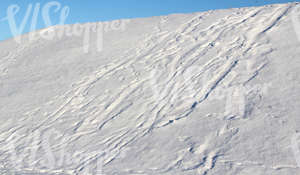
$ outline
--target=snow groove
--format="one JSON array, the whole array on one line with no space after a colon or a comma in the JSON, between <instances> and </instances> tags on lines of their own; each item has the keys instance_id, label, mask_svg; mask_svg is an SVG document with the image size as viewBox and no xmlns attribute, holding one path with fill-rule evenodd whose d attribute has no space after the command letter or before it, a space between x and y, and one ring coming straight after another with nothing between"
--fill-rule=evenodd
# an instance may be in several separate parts
<instances>
[{"instance_id":1,"label":"snow groove","mask_svg":"<svg viewBox=\"0 0 300 175\"><path fill-rule=\"evenodd\" d=\"M50 132L55 135L49 146L54 150L55 156L64 150L88 156L73 165L65 166L66 170L61 171L61 167L55 167L50 171L28 170L30 173L47 173L84 174L87 167L102 158L103 162L103 168L109 174L113 173L112 167L123 159L130 159L138 160L149 152L158 150L150 150L151 146L155 147L154 141L150 143L151 137L164 137L160 132L169 136L171 131L180 129L175 133L188 132L187 124L197 123L197 127L209 130L208 134L201 140L196 136L184 140L190 144L186 146L176 145L172 153L172 159L160 164L150 163L157 159L156 155L146 157L149 161L140 163L146 167L125 168L121 166L117 172L121 174L199 174L203 175L214 174L224 161L226 154L232 150L232 146L240 136L240 127L244 127L246 121L253 122L247 118L255 107L245 109L242 117L238 117L233 106L225 107L222 103L226 103L226 99L221 99L221 103L216 108L227 108L229 115L220 112L216 109L216 114L208 114L206 110L208 104L214 107L213 97L224 95L227 90L236 86L245 88L251 86L269 66L270 60L269 56L275 51L268 34L276 30L275 26L279 27L293 6L288 4L271 7L263 7L240 9L219 12L220 16L214 12L197 13L189 16L188 22L180 22L177 28L166 30L172 21L172 16L160 18L160 22L156 21L152 31L136 44L134 48L114 57L110 63L98 67L71 84L68 90L52 98L46 103L40 104L38 108L28 110L16 121L8 121L1 124L0 131L0 161L8 161L8 155L10 151L7 145L15 145L18 152L25 152L24 158L31 157L30 153L25 150L34 149L43 150L42 138L37 138L37 145L32 145L36 134L45 135ZM15 59L23 55L26 50L34 45L24 45L15 51L0 52L0 79ZM252 105L253 100L261 100L260 92L262 88L258 88L257 92L252 90L245 100L247 105ZM216 124L210 127L204 125L206 120L216 120ZM165 141L159 141L165 149L169 143ZM44 152L38 151L36 157L42 157ZM164 139L173 143L173 138L168 137ZM35 163L42 163L43 159L38 159ZM191 143L189 141L195 138L199 139ZM136 145L135 151L130 149ZM132 154L126 155L126 150ZM22 167L25 173L27 169Z\"/></svg>"}]
</instances>

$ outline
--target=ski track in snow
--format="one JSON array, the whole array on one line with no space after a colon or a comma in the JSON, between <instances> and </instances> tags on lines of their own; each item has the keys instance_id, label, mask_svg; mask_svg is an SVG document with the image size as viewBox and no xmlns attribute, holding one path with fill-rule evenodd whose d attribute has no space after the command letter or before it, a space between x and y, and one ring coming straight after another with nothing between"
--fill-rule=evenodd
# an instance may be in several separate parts
<instances>
[{"instance_id":1,"label":"ski track in snow","mask_svg":"<svg viewBox=\"0 0 300 175\"><path fill-rule=\"evenodd\" d=\"M104 169L114 162L124 150L156 132L167 129L184 122L193 115L200 106L208 102L215 90L229 88L234 84L246 86L252 82L269 63L269 54L274 51L268 33L276 29L280 22L284 20L294 6L290 4L268 7L247 8L238 10L239 14L231 13L215 21L206 28L202 27L203 21L211 14L207 12L195 14L192 19L173 31L163 31L164 27L168 22L168 17L162 17L161 22L155 26L152 33L121 57L116 58L106 65L100 67L89 75L74 82L69 90L62 95L58 95L39 107L28 112L12 123L2 123L0 138L1 162L7 161L7 145L12 142L21 150L30 148L24 148L26 141L31 136L27 133L38 131L44 134L54 128L60 131L56 141L51 146L55 152L64 149L76 150L83 154L91 152L100 152L104 150L113 154L109 156L93 154L77 165L69 167L64 171L57 169L47 171L26 169L22 172L46 174L81 174L86 165L96 159L104 157ZM223 116L223 128L214 128L215 132L208 134L202 144L196 143L182 152L173 152L178 158L159 167L154 167L130 169L121 168L116 171L122 174L194 174L207 175L212 173L217 163L221 164L226 163L225 159L220 159L231 149L228 145L233 139L239 135L239 128L231 127L231 120ZM0 77L9 71L9 66L13 64L23 51L34 46L28 45L24 45L12 52L1 52L0 69ZM191 79L198 80L211 76L204 84L182 81L183 76L192 66L199 69L189 75ZM238 116L240 122L246 122L250 119L246 116ZM185 155L191 155L200 159L187 161ZM250 71L245 70L241 66L250 63L252 66ZM239 166L254 166L252 163L242 162ZM187 94L188 87L195 87L191 92ZM198 116L199 121L205 116ZM119 84L112 84L118 80ZM38 144L37 149L43 146ZM259 163L255 166L264 166ZM154 69L158 72L151 73ZM113 173L108 170L108 174ZM73 145L82 145L78 147Z\"/></svg>"}]
</instances>

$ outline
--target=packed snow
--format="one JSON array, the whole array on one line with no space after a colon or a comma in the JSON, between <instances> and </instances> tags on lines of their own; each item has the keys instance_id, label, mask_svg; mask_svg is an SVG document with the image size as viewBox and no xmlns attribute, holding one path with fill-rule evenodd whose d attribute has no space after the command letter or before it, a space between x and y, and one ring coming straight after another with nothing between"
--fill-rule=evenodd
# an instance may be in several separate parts
<instances>
[{"instance_id":1,"label":"packed snow","mask_svg":"<svg viewBox=\"0 0 300 175\"><path fill-rule=\"evenodd\" d=\"M0 174L56 174L155 175L159 174L172 175L293 175L300 174L300 134L300 109L300 48L300 3L290 3L257 7L211 11L189 14L178 14L157 17L94 23L75 25L57 26L21 36L20 40L10 39L0 43ZM74 31L84 26L89 26L84 30ZM52 32L55 37L44 36Z\"/></svg>"}]
</instances>

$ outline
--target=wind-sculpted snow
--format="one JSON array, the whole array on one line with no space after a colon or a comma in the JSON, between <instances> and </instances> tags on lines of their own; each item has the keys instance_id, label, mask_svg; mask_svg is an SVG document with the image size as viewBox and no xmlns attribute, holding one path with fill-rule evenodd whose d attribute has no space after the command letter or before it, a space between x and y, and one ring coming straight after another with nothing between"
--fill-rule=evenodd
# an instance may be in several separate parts
<instances>
[{"instance_id":1,"label":"wind-sculpted snow","mask_svg":"<svg viewBox=\"0 0 300 175\"><path fill-rule=\"evenodd\" d=\"M296 136L300 122L298 118L300 81L299 42L293 25L297 19L292 15L300 6L296 3L248 8L213 11L130 20L124 31L112 31L105 33L102 52L96 52L96 44L89 46L89 54L82 51L82 40L75 36L62 39L45 40L41 39L31 42L24 40L20 45L9 39L1 43L0 62L0 112L1 117L0 132L0 169L2 174L121 174L167 174L200 175L265 174L276 175L300 173L300 168L297 164L299 153Z\"/></svg>"}]
</instances>

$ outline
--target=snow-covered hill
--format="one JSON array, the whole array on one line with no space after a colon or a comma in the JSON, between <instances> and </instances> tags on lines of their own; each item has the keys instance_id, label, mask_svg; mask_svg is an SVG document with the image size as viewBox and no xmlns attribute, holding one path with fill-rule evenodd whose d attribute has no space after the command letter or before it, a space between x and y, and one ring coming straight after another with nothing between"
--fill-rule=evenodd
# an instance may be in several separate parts
<instances>
[{"instance_id":1,"label":"snow-covered hill","mask_svg":"<svg viewBox=\"0 0 300 175\"><path fill-rule=\"evenodd\" d=\"M101 173L109 175L135 175L139 174L152 175L160 174L173 175L292 175L300 174L300 153L298 145L298 132L300 128L300 58L300 41L298 37L300 25L300 5L296 3L247 8L212 11L190 14L180 14L158 17L79 25L59 26L36 32L35 40L32 33L22 36L19 43L12 39L0 43L0 169L2 174L76 174ZM52 31L57 37L44 37ZM46 34L42 38L40 32ZM84 26L85 31L79 30Z\"/></svg>"}]
</instances>

